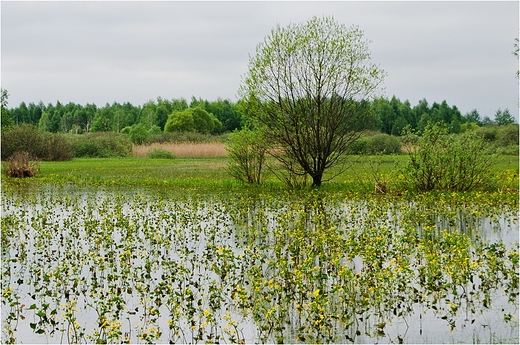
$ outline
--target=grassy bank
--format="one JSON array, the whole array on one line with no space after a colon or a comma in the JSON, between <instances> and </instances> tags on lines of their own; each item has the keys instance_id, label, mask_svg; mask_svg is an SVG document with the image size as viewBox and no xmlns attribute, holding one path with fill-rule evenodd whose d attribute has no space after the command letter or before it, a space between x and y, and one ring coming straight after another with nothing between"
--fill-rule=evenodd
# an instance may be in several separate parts
<instances>
[{"instance_id":1,"label":"grassy bank","mask_svg":"<svg viewBox=\"0 0 520 345\"><path fill-rule=\"evenodd\" d=\"M228 157L181 157L174 159L156 159L132 157L130 158L84 158L61 162L40 162L40 170L35 178L25 179L6 178L2 172L2 185L27 185L70 184L85 186L156 187L160 188L219 189L285 189L284 184L277 179L275 175L266 169L264 184L260 186L248 186L232 178L228 173L226 168ZM323 183L322 190L342 190L363 193L374 193L375 178L387 181L390 192L399 190L399 169L409 160L407 155L397 155L393 156L379 156L351 157L349 169L335 177L333 171L329 173L330 180ZM498 163L493 168L495 178L488 183L496 190L510 190L514 191L518 189L518 158L513 156L501 156Z\"/></svg>"}]
</instances>

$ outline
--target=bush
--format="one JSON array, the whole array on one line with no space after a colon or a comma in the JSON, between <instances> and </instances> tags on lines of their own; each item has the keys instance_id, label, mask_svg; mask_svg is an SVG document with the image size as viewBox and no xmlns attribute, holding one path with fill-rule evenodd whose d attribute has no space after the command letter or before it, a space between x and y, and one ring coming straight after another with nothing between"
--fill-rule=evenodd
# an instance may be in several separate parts
<instances>
[{"instance_id":1,"label":"bush","mask_svg":"<svg viewBox=\"0 0 520 345\"><path fill-rule=\"evenodd\" d=\"M38 131L34 125L26 124L6 130L2 130L1 135L1 158L4 162L6 160L17 152L25 152L32 157L42 158L47 156L42 133Z\"/></svg>"},{"instance_id":2,"label":"bush","mask_svg":"<svg viewBox=\"0 0 520 345\"><path fill-rule=\"evenodd\" d=\"M39 171L39 161L35 160L30 157L29 153L25 152L16 152L10 156L4 164L4 170L7 177L25 178L26 177L34 177L37 171Z\"/></svg>"},{"instance_id":3,"label":"bush","mask_svg":"<svg viewBox=\"0 0 520 345\"><path fill-rule=\"evenodd\" d=\"M42 160L57 161L65 161L72 160L74 155L74 151L71 143L63 134L53 133L44 133L43 140L47 155Z\"/></svg>"},{"instance_id":4,"label":"bush","mask_svg":"<svg viewBox=\"0 0 520 345\"><path fill-rule=\"evenodd\" d=\"M148 131L148 134L154 135L155 134L159 134L163 133L162 129L160 129L162 128L156 125L152 125Z\"/></svg>"},{"instance_id":5,"label":"bush","mask_svg":"<svg viewBox=\"0 0 520 345\"><path fill-rule=\"evenodd\" d=\"M25 152L30 156L36 159L51 161L58 161L71 160L73 157L73 150L71 145L63 134L55 133L41 133L35 126L28 124L23 124L17 127L2 131L1 140L2 149L1 158L4 161L17 152Z\"/></svg>"},{"instance_id":6,"label":"bush","mask_svg":"<svg viewBox=\"0 0 520 345\"><path fill-rule=\"evenodd\" d=\"M72 144L74 151L74 157L96 157L100 158L111 157L123 157L130 156L132 152L132 144L127 135L108 132L98 132L95 133L76 135L72 138Z\"/></svg>"},{"instance_id":7,"label":"bush","mask_svg":"<svg viewBox=\"0 0 520 345\"><path fill-rule=\"evenodd\" d=\"M161 159L175 159L176 157L173 153L164 149L158 148L153 148L147 153L146 157L150 158Z\"/></svg>"},{"instance_id":8,"label":"bush","mask_svg":"<svg viewBox=\"0 0 520 345\"><path fill-rule=\"evenodd\" d=\"M511 125L500 126L497 128L497 132L496 136L497 146L501 147L518 146L519 142L519 126L515 124L509 124Z\"/></svg>"},{"instance_id":9,"label":"bush","mask_svg":"<svg viewBox=\"0 0 520 345\"><path fill-rule=\"evenodd\" d=\"M260 183L263 164L265 160L265 155L267 150L267 146L260 132L254 131L245 128L239 131L236 131L230 134L226 143L226 150L231 160L228 164L228 170L231 176L241 181L249 183Z\"/></svg>"},{"instance_id":10,"label":"bush","mask_svg":"<svg viewBox=\"0 0 520 345\"><path fill-rule=\"evenodd\" d=\"M446 191L468 191L484 185L491 177L490 169L494 162L495 157L490 154L490 150L483 138L474 131L469 131L457 136L447 135L447 129L439 125L428 125L414 149L409 153L410 161L403 171L406 187L411 190L423 192L435 190Z\"/></svg>"},{"instance_id":11,"label":"bush","mask_svg":"<svg viewBox=\"0 0 520 345\"><path fill-rule=\"evenodd\" d=\"M397 137L386 134L378 134L371 136L363 137L359 138L356 142L354 142L349 153L351 154L366 155L389 154L397 154L401 153L401 145L399 140Z\"/></svg>"},{"instance_id":12,"label":"bush","mask_svg":"<svg viewBox=\"0 0 520 345\"><path fill-rule=\"evenodd\" d=\"M149 135L145 125L138 123L140 124L135 124L131 126L129 133L130 138L133 143L139 145L143 143Z\"/></svg>"},{"instance_id":13,"label":"bush","mask_svg":"<svg viewBox=\"0 0 520 345\"><path fill-rule=\"evenodd\" d=\"M495 141L497 138L497 127L495 126L483 126L485 127L480 127L475 130L477 134L479 134L485 140L491 142Z\"/></svg>"},{"instance_id":14,"label":"bush","mask_svg":"<svg viewBox=\"0 0 520 345\"><path fill-rule=\"evenodd\" d=\"M369 137L365 148L365 153L370 155L383 154L396 154L401 153L401 145L399 140L397 137L386 134L378 134L374 136Z\"/></svg>"}]
</instances>

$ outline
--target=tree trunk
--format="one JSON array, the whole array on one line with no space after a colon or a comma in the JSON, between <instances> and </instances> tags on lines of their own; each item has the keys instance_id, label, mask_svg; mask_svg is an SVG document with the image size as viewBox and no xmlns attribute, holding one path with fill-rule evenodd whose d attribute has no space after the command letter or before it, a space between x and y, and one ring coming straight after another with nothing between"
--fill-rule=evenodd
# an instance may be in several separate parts
<instances>
[{"instance_id":1,"label":"tree trunk","mask_svg":"<svg viewBox=\"0 0 520 345\"><path fill-rule=\"evenodd\" d=\"M315 187L320 187L322 183L322 179L323 173L317 173L316 175L312 176L313 180L312 186Z\"/></svg>"}]
</instances>

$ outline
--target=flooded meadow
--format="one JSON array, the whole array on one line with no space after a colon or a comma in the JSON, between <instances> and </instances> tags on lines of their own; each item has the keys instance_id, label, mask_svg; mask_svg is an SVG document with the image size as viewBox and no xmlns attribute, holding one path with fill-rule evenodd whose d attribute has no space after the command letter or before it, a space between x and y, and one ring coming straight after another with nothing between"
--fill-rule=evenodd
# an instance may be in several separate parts
<instances>
[{"instance_id":1,"label":"flooded meadow","mask_svg":"<svg viewBox=\"0 0 520 345\"><path fill-rule=\"evenodd\" d=\"M2 191L2 343L402 343L518 343L519 250L518 201L510 195L473 193L420 195L412 197L362 196L312 191L221 194L99 188L43 187L38 191L23 191L12 188Z\"/></svg>"}]
</instances>

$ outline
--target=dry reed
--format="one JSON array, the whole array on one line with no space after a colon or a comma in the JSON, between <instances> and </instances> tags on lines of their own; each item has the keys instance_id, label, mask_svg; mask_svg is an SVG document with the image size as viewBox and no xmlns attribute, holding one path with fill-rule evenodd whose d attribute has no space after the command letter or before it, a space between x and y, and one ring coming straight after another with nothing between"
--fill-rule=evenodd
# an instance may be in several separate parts
<instances>
[{"instance_id":1,"label":"dry reed","mask_svg":"<svg viewBox=\"0 0 520 345\"><path fill-rule=\"evenodd\" d=\"M215 142L213 143L155 143L148 145L134 145L133 150L133 155L137 157L143 157L147 155L150 150L159 148L170 152L179 157L226 157L227 153L225 149L225 145L222 143Z\"/></svg>"}]
</instances>

